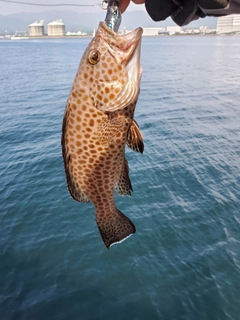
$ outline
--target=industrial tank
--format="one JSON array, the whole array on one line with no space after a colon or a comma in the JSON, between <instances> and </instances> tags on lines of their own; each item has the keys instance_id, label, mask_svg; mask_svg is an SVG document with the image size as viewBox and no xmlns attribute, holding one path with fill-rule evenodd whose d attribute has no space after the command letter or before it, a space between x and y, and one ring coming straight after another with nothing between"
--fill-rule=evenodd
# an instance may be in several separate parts
<instances>
[{"instance_id":1,"label":"industrial tank","mask_svg":"<svg viewBox=\"0 0 240 320\"><path fill-rule=\"evenodd\" d=\"M43 36L44 34L44 20L40 20L42 21L36 21L29 25L29 36Z\"/></svg>"},{"instance_id":2,"label":"industrial tank","mask_svg":"<svg viewBox=\"0 0 240 320\"><path fill-rule=\"evenodd\" d=\"M65 34L65 26L62 20L63 19L59 19L57 20L56 20L48 24L48 36L64 36Z\"/></svg>"}]
</instances>

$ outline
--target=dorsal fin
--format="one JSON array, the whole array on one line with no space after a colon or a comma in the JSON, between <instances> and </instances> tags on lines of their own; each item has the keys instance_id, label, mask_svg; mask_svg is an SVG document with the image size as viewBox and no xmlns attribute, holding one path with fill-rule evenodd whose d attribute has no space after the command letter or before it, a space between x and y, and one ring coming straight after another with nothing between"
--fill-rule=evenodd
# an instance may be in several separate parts
<instances>
[{"instance_id":1,"label":"dorsal fin","mask_svg":"<svg viewBox=\"0 0 240 320\"><path fill-rule=\"evenodd\" d=\"M128 163L126 159L124 159L124 162L122 170L119 176L118 182L117 183L115 187L116 187L117 192L121 195L131 195L132 187L131 182L129 176L129 168Z\"/></svg>"},{"instance_id":2,"label":"dorsal fin","mask_svg":"<svg viewBox=\"0 0 240 320\"><path fill-rule=\"evenodd\" d=\"M138 125L136 121L133 118L127 137L127 141L126 143L128 147L137 152L143 153L144 149L143 137L141 133Z\"/></svg>"}]
</instances>

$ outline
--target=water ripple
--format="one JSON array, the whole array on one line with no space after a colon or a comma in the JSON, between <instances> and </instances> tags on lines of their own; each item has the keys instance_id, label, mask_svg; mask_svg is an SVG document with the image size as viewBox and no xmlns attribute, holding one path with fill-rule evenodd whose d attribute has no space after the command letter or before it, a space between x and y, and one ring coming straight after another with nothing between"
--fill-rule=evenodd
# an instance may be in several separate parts
<instances>
[{"instance_id":1,"label":"water ripple","mask_svg":"<svg viewBox=\"0 0 240 320\"><path fill-rule=\"evenodd\" d=\"M240 181L239 158L240 154L239 97L239 46L237 37L148 37L143 39L142 57L143 73L141 92L135 116L144 136L145 150L143 155L127 150L131 179L134 191L131 197L116 197L116 206L136 224L137 233L120 246L115 246L109 251L104 248L95 222L93 205L73 202L68 194L61 155L61 125L64 108L80 57L89 40L6 42L0 41L0 49L5 62L2 66L0 78L2 88L0 139L1 144L0 165L1 182L0 187L1 208L0 213L0 273L3 279L0 289L1 319L54 319L58 320L73 319L166 319L237 320L239 313L240 253L239 246L240 216Z\"/></svg>"}]
</instances>

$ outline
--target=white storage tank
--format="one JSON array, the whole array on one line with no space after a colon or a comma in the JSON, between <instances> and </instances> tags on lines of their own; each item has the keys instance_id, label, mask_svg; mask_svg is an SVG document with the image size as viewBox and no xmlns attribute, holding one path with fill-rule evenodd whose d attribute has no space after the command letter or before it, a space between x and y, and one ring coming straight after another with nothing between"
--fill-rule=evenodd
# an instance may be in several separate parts
<instances>
[{"instance_id":1,"label":"white storage tank","mask_svg":"<svg viewBox=\"0 0 240 320\"><path fill-rule=\"evenodd\" d=\"M59 19L57 20L56 20L48 24L48 36L64 36L65 34L65 26L62 20L63 19Z\"/></svg>"},{"instance_id":2,"label":"white storage tank","mask_svg":"<svg viewBox=\"0 0 240 320\"><path fill-rule=\"evenodd\" d=\"M29 36L43 36L44 34L44 20L39 20L41 21L36 21L29 25Z\"/></svg>"}]
</instances>

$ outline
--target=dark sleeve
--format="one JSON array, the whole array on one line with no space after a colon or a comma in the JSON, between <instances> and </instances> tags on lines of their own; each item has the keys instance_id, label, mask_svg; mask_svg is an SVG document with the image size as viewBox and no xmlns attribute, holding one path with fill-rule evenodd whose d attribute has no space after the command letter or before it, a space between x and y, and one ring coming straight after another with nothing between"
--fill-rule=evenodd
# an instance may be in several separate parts
<instances>
[{"instance_id":1,"label":"dark sleeve","mask_svg":"<svg viewBox=\"0 0 240 320\"><path fill-rule=\"evenodd\" d=\"M198 19L199 17L203 18L206 16L220 16L232 14L236 13L240 13L240 0L146 0L145 6L147 11L151 18L155 21L159 21L164 20L170 15L174 22L180 26L186 25L192 21Z\"/></svg>"}]
</instances>

